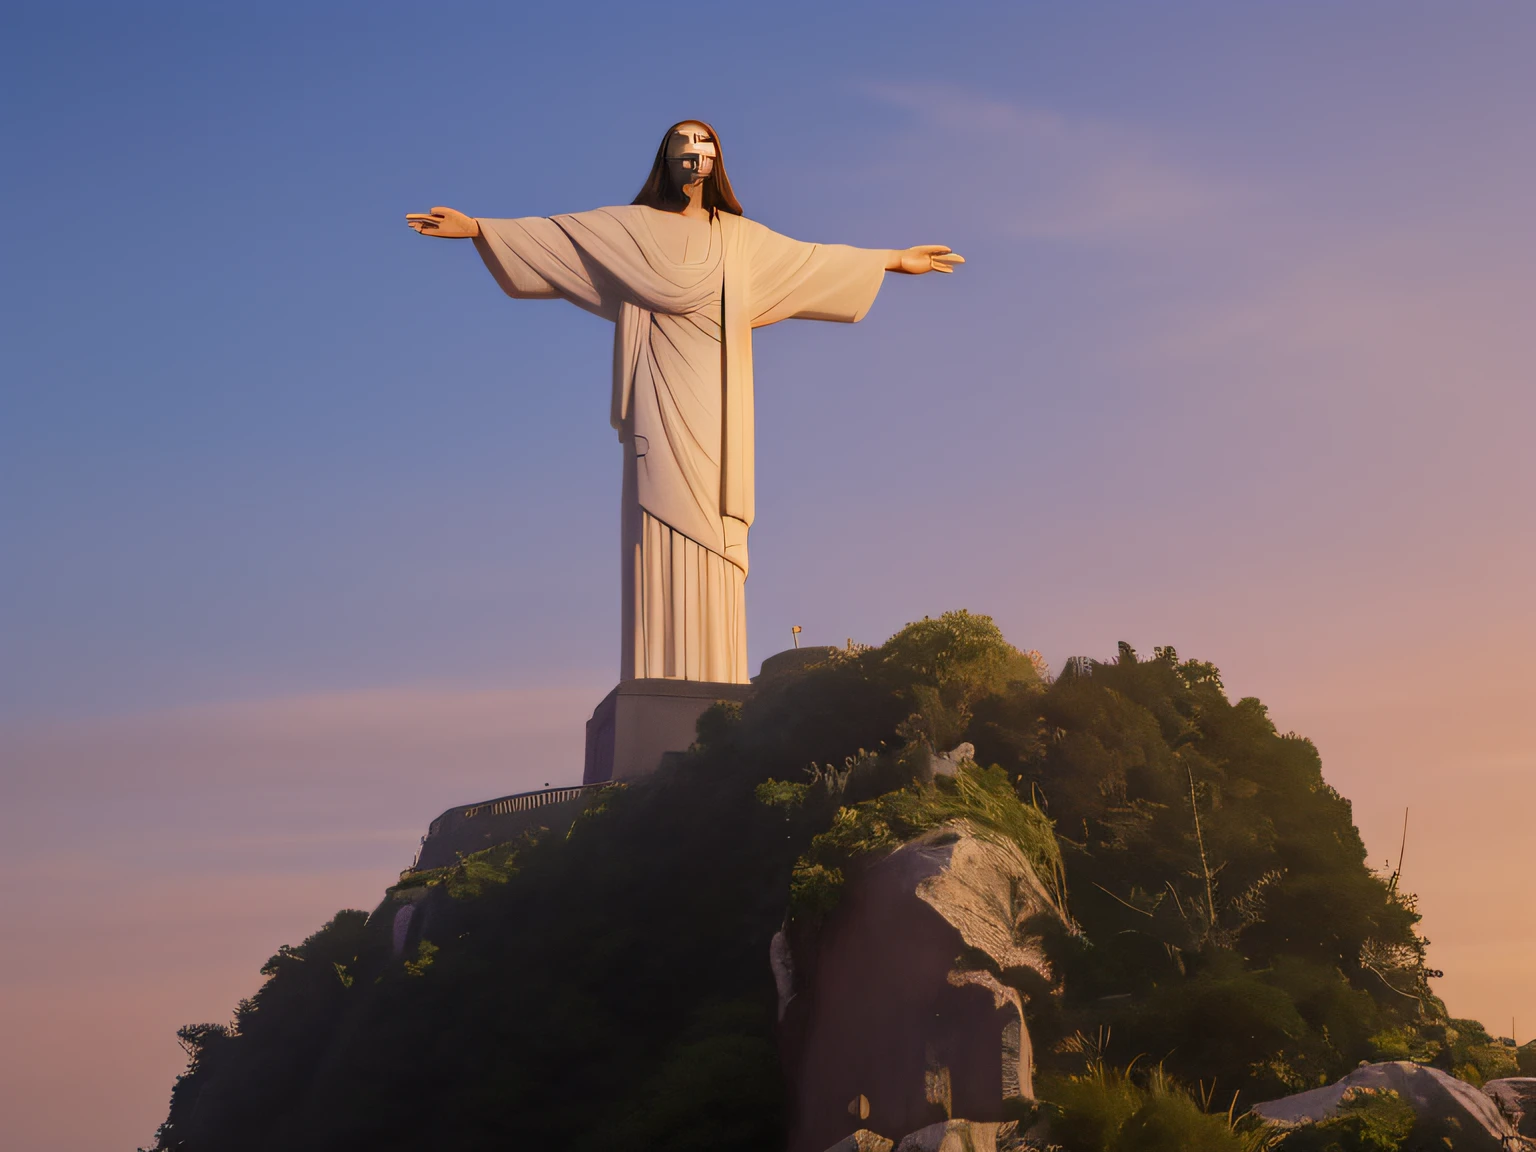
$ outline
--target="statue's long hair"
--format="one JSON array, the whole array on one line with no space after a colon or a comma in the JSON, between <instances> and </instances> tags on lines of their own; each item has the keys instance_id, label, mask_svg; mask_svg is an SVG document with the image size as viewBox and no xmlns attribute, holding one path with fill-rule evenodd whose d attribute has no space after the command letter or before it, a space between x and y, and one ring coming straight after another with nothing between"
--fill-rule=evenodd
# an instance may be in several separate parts
<instances>
[{"instance_id":1,"label":"statue's long hair","mask_svg":"<svg viewBox=\"0 0 1536 1152\"><path fill-rule=\"evenodd\" d=\"M666 131L657 150L652 169L642 188L632 203L663 210L675 210L686 206L688 202L685 192L672 180L665 152L670 137L684 125L699 124L708 130L715 144L716 155L712 171L704 180L703 205L712 212L723 211L742 216L743 210L733 191L726 173L719 135L710 124L701 120L691 119L676 123Z\"/></svg>"}]
</instances>

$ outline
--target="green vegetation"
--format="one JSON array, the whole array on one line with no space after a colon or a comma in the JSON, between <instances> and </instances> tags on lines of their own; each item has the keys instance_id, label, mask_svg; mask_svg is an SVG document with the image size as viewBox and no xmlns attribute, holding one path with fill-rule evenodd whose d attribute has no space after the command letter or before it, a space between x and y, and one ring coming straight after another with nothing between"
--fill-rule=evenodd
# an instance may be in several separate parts
<instances>
[{"instance_id":1,"label":"green vegetation","mask_svg":"<svg viewBox=\"0 0 1536 1152\"><path fill-rule=\"evenodd\" d=\"M1351 1089L1344 1096L1338 1114L1320 1124L1299 1130L1288 1136L1280 1146L1284 1152L1396 1152L1407 1147L1414 1136L1416 1118L1412 1108L1397 1092L1365 1089Z\"/></svg>"},{"instance_id":2,"label":"green vegetation","mask_svg":"<svg viewBox=\"0 0 1536 1152\"><path fill-rule=\"evenodd\" d=\"M1511 1045L1495 1040L1477 1020L1453 1018L1445 1022L1443 1028L1436 1030L1436 1038L1450 1053L1449 1063L1456 1076L1479 1087L1490 1080L1523 1075L1517 1050Z\"/></svg>"},{"instance_id":3,"label":"green vegetation","mask_svg":"<svg viewBox=\"0 0 1536 1152\"><path fill-rule=\"evenodd\" d=\"M1147 661L1123 644L1117 661L1068 671L1035 700L995 697L978 706L971 730L980 760L998 762L1043 799L1061 842L1074 916L1085 932L1054 940L1066 994L1031 1027L1043 1049L1052 1037L1103 1029L1113 1040L1106 1054L1114 1063L1159 1060L1186 1082L1217 1084L1249 1101L1318 1086L1381 1054L1373 1040L1380 1035L1412 1036L1425 1056L1449 1062L1449 1052L1430 1034L1445 1013L1428 989L1413 903L1371 872L1347 802L1323 781L1317 750L1305 738L1277 733L1259 700L1228 701L1215 668L1161 648Z\"/></svg>"},{"instance_id":4,"label":"green vegetation","mask_svg":"<svg viewBox=\"0 0 1536 1152\"><path fill-rule=\"evenodd\" d=\"M907 841L954 821L962 821L979 837L1019 849L1060 907L1062 902L1062 861L1050 821L1036 805L1020 802L1014 782L1001 768L982 769L971 763L952 776L941 776L925 787L917 787L915 778L906 786L851 805L835 806L827 829L813 836L808 851L797 861L791 879L790 919L823 916L834 908L846 871L862 858L883 856ZM788 785L772 779L757 788L759 801L792 812L812 799L812 789L820 783L828 796L844 797L849 779L865 771L878 776L886 767L879 757L864 753L841 774L816 772L813 785Z\"/></svg>"},{"instance_id":5,"label":"green vegetation","mask_svg":"<svg viewBox=\"0 0 1536 1152\"><path fill-rule=\"evenodd\" d=\"M1051 1143L1065 1152L1260 1152L1278 1145L1278 1137L1251 1121L1238 1122L1232 1112L1211 1112L1208 1100L1201 1103L1157 1066L1139 1078L1108 1070L1097 1061L1082 1073L1050 1079L1042 1085L1042 1095L1049 1099Z\"/></svg>"},{"instance_id":6,"label":"green vegetation","mask_svg":"<svg viewBox=\"0 0 1536 1152\"><path fill-rule=\"evenodd\" d=\"M1463 1021L1450 1021L1428 990L1414 904L1370 871L1346 801L1325 783L1311 742L1276 731L1258 700L1228 701L1215 668L1162 649L1143 661L1125 645L1111 663L1076 662L1051 682L984 617L957 612L909 626L882 647L851 650L807 670L765 681L746 705L718 706L701 719L696 750L642 785L604 792L565 835L534 836L401 881L375 917L345 911L298 947L282 949L263 970L268 980L228 1026L195 1025L179 1033L189 1053L157 1149L453 1149L502 1145L596 1150L779 1149L785 1112L768 941L786 919L812 924L833 910L849 877L893 846L957 820L1024 853L1073 923L1046 933L1062 994L1028 989L1035 1051L1072 1148L1246 1148L1256 1138L1229 1123L1253 1101L1330 1081L1364 1059L1404 1056L1487 1077L1515 1056ZM928 752L973 742L977 764L929 781ZM403 899L418 900L408 951L392 955L389 924ZM1362 1148L1392 1126L1373 1112L1349 1138ZM1097 1068L1137 1064L1156 1071L1113 1078ZM1094 1109L1120 1117L1089 1132ZM1173 1084L1197 1085L1202 1103ZM1105 1037L1091 1053L1079 1039Z\"/></svg>"}]
</instances>

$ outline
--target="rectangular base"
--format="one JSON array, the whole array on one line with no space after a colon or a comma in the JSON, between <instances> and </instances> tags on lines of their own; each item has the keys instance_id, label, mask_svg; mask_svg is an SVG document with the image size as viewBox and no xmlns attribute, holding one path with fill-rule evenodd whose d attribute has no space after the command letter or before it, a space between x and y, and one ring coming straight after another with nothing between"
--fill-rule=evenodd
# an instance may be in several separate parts
<instances>
[{"instance_id":1,"label":"rectangular base","mask_svg":"<svg viewBox=\"0 0 1536 1152\"><path fill-rule=\"evenodd\" d=\"M592 784L638 778L655 772L664 754L686 751L694 743L698 718L717 701L743 701L753 691L750 684L647 678L621 681L596 708L586 727L586 748L583 784Z\"/></svg>"}]
</instances>

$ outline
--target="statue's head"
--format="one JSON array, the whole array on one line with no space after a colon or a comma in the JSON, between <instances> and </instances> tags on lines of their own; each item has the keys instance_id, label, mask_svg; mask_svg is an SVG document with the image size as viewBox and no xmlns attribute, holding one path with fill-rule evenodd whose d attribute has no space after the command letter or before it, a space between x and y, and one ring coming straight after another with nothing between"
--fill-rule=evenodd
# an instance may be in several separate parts
<instances>
[{"instance_id":1,"label":"statue's head","mask_svg":"<svg viewBox=\"0 0 1536 1152\"><path fill-rule=\"evenodd\" d=\"M697 122L687 122L674 127L665 139L665 152L668 174L674 186L684 187L699 183L712 174L718 153L712 130Z\"/></svg>"},{"instance_id":2,"label":"statue's head","mask_svg":"<svg viewBox=\"0 0 1536 1152\"><path fill-rule=\"evenodd\" d=\"M673 125L664 135L658 148L651 172L634 203L665 210L683 208L688 202L686 188L702 183L704 208L741 215L742 211L726 175L718 138L712 127L703 121L689 120Z\"/></svg>"}]
</instances>

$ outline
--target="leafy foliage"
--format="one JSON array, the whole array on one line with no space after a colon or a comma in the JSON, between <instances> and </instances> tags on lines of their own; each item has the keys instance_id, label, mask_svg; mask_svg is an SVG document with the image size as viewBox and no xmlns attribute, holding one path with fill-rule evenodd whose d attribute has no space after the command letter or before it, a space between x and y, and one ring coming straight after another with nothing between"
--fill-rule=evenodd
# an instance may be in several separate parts
<instances>
[{"instance_id":1,"label":"leafy foliage","mask_svg":"<svg viewBox=\"0 0 1536 1152\"><path fill-rule=\"evenodd\" d=\"M1037 806L1020 802L1014 784L1000 768L983 769L967 763L953 776L942 776L925 785L914 784L836 810L826 831L815 835L807 852L797 861L792 877L790 919L825 916L834 906L845 875L861 858L881 856L927 832L953 822L962 822L980 837L1017 848L1060 903L1061 857L1050 823ZM771 780L757 789L761 802L784 806L785 786ZM854 771L870 762L866 759L852 766Z\"/></svg>"},{"instance_id":2,"label":"leafy foliage","mask_svg":"<svg viewBox=\"0 0 1536 1152\"><path fill-rule=\"evenodd\" d=\"M190 1064L176 1085L157 1149L441 1149L506 1145L584 1150L778 1149L786 1122L768 941L787 919L825 916L863 862L954 820L1019 847L1073 918L1045 940L1065 994L1026 990L1035 1052L1061 1092L1063 1115L1127 1104L1109 1148L1238 1148L1246 1138L1165 1083L1097 1083L1072 1035L1097 1032L1107 1039L1096 1056L1123 1065L1144 1057L1237 1103L1316 1084L1386 1051L1487 1070L1486 1038L1451 1020L1429 993L1413 903L1370 871L1346 801L1325 783L1311 742L1277 732L1258 700L1228 701L1215 668L1162 649L1145 661L1124 645L1113 662L1075 661L1052 682L985 617L958 612L910 625L882 647L840 651L820 665L763 680L749 701L706 712L694 751L641 784L602 793L563 835L533 836L403 880L373 916L345 911L298 947L281 949L263 970L266 982L228 1024L183 1028ZM964 741L976 746L975 764L931 780L931 753ZM417 904L405 954L392 954L389 926L403 899Z\"/></svg>"},{"instance_id":3,"label":"leafy foliage","mask_svg":"<svg viewBox=\"0 0 1536 1152\"><path fill-rule=\"evenodd\" d=\"M438 868L413 871L402 874L400 883L391 888L390 892L402 892L417 888L435 888L440 886L455 900L473 899L483 894L490 886L505 884L518 873L518 857L537 841L538 831L524 833L521 837L459 858L455 863Z\"/></svg>"},{"instance_id":4,"label":"leafy foliage","mask_svg":"<svg viewBox=\"0 0 1536 1152\"><path fill-rule=\"evenodd\" d=\"M1454 1018L1447 1021L1438 1036L1449 1051L1449 1062L1455 1075L1477 1086L1495 1079L1522 1075L1516 1049L1494 1039L1480 1022L1468 1019Z\"/></svg>"},{"instance_id":5,"label":"leafy foliage","mask_svg":"<svg viewBox=\"0 0 1536 1152\"><path fill-rule=\"evenodd\" d=\"M1345 1093L1337 1114L1319 1124L1306 1126L1288 1134L1280 1145L1283 1152L1397 1152L1407 1146L1414 1133L1416 1118L1413 1107L1394 1091L1356 1088Z\"/></svg>"},{"instance_id":6,"label":"leafy foliage","mask_svg":"<svg viewBox=\"0 0 1536 1152\"><path fill-rule=\"evenodd\" d=\"M1229 702L1211 665L1180 659L1170 647L1143 661L1124 644L1113 663L1082 662L1050 686L1036 706L1038 741L1021 744L1018 704L1006 699L985 702L970 733L981 759L996 759L1041 797L1061 839L1074 916L1085 932L1055 942L1067 989L1055 1027L1060 1035L1105 1028L1114 1038L1113 1060L1150 1056L1190 1082L1221 1082L1255 1099L1316 1086L1377 1055L1370 1038L1397 1027L1423 1039L1422 1028L1444 1015L1425 984L1424 951L1411 904L1370 871L1346 801L1324 782L1316 749L1300 736L1278 734L1257 699ZM1040 1035L1048 1044L1053 1023L1041 1012Z\"/></svg>"}]
</instances>

